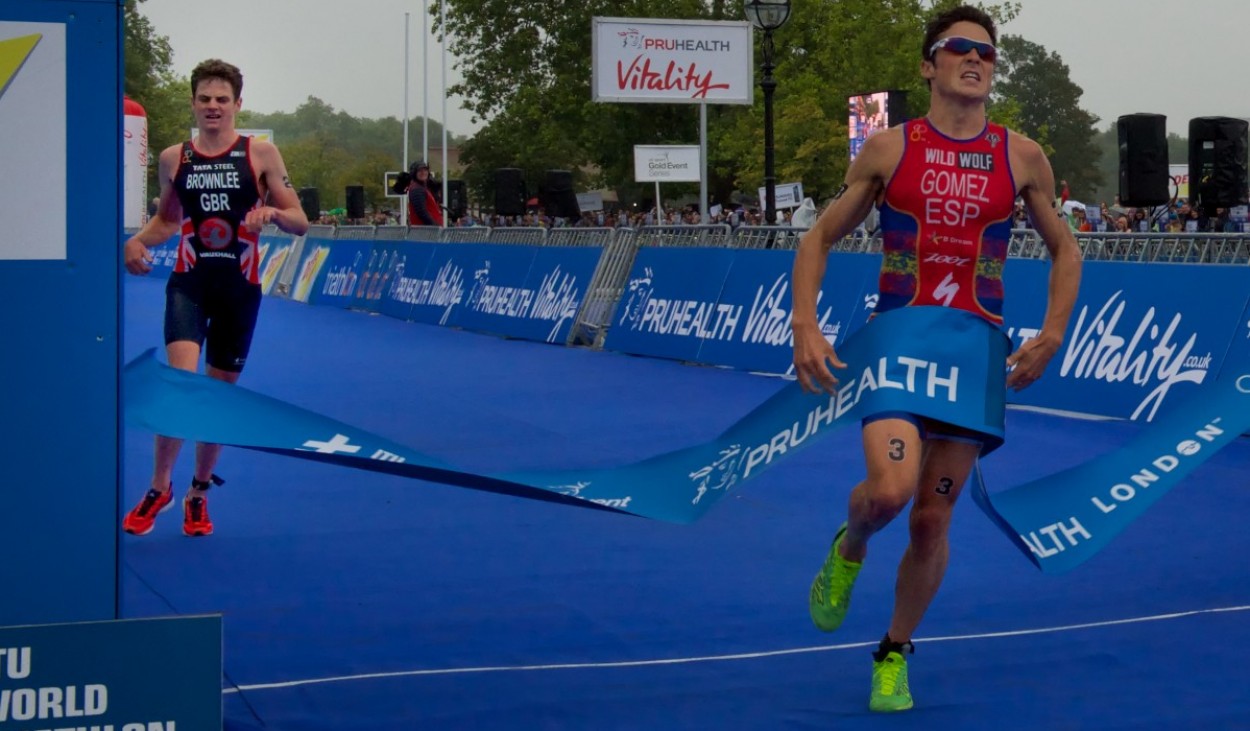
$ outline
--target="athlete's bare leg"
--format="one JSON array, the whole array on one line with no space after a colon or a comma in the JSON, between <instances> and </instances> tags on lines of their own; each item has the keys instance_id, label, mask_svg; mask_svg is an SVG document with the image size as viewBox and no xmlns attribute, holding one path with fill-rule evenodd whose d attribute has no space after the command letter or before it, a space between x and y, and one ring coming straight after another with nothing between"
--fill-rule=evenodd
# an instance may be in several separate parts
<instances>
[{"instance_id":1,"label":"athlete's bare leg","mask_svg":"<svg viewBox=\"0 0 1250 731\"><path fill-rule=\"evenodd\" d=\"M199 442L196 446L195 480L201 483L209 483L211 477L222 450L222 444L208 443ZM234 385L239 379L241 372L225 371L209 365L207 372L208 376ZM187 494L192 497L203 497L205 490L192 489Z\"/></svg>"},{"instance_id":2,"label":"athlete's bare leg","mask_svg":"<svg viewBox=\"0 0 1250 731\"><path fill-rule=\"evenodd\" d=\"M954 505L980 452L981 445L933 438L927 442L919 486L909 519L910 542L900 562L895 591L895 607L889 631L890 640L900 643L909 642L942 582L949 558L948 534Z\"/></svg>"},{"instance_id":3,"label":"athlete's bare leg","mask_svg":"<svg viewBox=\"0 0 1250 731\"><path fill-rule=\"evenodd\" d=\"M862 562L866 554L868 541L872 535L886 526L903 510L914 495L922 464L923 444L917 426L907 420L890 418L871 422L864 426L862 437L868 476L852 490L849 501L847 530L841 541L839 553L843 558L853 562Z\"/></svg>"}]
</instances>

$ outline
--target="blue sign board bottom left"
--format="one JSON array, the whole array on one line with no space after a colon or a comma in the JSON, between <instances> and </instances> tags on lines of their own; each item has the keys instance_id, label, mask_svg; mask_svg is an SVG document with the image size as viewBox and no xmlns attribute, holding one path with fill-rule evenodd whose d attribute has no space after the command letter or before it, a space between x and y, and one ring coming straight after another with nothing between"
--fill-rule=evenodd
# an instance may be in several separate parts
<instances>
[{"instance_id":1,"label":"blue sign board bottom left","mask_svg":"<svg viewBox=\"0 0 1250 731\"><path fill-rule=\"evenodd\" d=\"M83 728L116 731L221 731L222 623L220 615L0 627L0 731L48 731Z\"/></svg>"}]
</instances>

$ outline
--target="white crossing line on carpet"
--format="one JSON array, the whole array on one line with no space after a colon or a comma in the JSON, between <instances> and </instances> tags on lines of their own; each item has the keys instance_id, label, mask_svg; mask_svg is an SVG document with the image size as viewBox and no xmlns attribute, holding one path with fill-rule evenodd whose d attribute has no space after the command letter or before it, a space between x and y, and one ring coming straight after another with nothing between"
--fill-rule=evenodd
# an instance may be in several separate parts
<instances>
[{"instance_id":1,"label":"white crossing line on carpet","mask_svg":"<svg viewBox=\"0 0 1250 731\"><path fill-rule=\"evenodd\" d=\"M872 647L878 645L878 639L866 642L859 642L748 653L629 661L571 663L560 664L447 668L371 673L247 685L223 689L223 695L245 691L279 689L351 681L480 673L622 668L747 660L810 653ZM962 641L1034 635L1179 619L1208 614L1250 611L1250 605L1194 610L1148 616L1028 629L973 634L916 638L916 642Z\"/></svg>"}]
</instances>

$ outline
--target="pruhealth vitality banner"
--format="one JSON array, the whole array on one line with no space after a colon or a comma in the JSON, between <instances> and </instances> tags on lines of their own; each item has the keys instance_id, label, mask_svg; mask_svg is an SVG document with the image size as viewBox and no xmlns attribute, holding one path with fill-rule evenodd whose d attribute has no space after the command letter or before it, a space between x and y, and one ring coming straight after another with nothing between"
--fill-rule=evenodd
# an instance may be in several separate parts
<instances>
[{"instance_id":1,"label":"pruhealth vitality banner","mask_svg":"<svg viewBox=\"0 0 1250 731\"><path fill-rule=\"evenodd\" d=\"M791 316L793 251L646 248L639 252L605 342L605 348L630 353L687 360L771 373L789 373L792 366ZM818 298L819 325L828 340L835 344L864 323L876 306L876 283L880 257L866 254L841 254L830 259Z\"/></svg>"},{"instance_id":2,"label":"pruhealth vitality banner","mask_svg":"<svg viewBox=\"0 0 1250 731\"><path fill-rule=\"evenodd\" d=\"M716 306L733 312L735 327L701 340L697 361L768 373L792 373L793 362L791 326L793 254L787 251L742 250L736 252ZM837 347L853 329L862 325L875 306L876 278L880 258L859 253L837 258L836 265L828 267L818 295L817 314L820 328L827 339Z\"/></svg>"},{"instance_id":3,"label":"pruhealth vitality banner","mask_svg":"<svg viewBox=\"0 0 1250 731\"><path fill-rule=\"evenodd\" d=\"M719 305L722 289L737 252L728 249L647 247L637 253L627 284L614 314L604 347L621 352L682 360L697 361L702 340L728 336L738 329L743 313L731 304Z\"/></svg>"},{"instance_id":4,"label":"pruhealth vitality banner","mask_svg":"<svg viewBox=\"0 0 1250 731\"><path fill-rule=\"evenodd\" d=\"M353 306L408 320L542 342L562 343L566 342L603 251L598 247L551 247L487 244L419 244L401 242L375 244L369 258L376 263L366 267L353 299Z\"/></svg>"},{"instance_id":5,"label":"pruhealth vitality banner","mask_svg":"<svg viewBox=\"0 0 1250 731\"><path fill-rule=\"evenodd\" d=\"M1150 422L1169 411L1169 407L1217 376L1233 336L1245 337L1248 328L1242 315L1250 298L1250 267L1150 263L1086 262L1079 295L1064 342L1042 379L1026 390L1012 395L1011 402ZM1005 312L1007 330L1016 348L1036 334L1044 319L1049 265L1043 261L1011 259L1005 270L1007 293Z\"/></svg>"}]
</instances>

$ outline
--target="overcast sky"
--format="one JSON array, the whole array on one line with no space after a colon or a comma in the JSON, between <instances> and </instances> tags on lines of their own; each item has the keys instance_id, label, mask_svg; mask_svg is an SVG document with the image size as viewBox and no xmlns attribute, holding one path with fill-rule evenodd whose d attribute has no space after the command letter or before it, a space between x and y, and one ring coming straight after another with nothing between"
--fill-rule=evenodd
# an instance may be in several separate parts
<instances>
[{"instance_id":1,"label":"overcast sky","mask_svg":"<svg viewBox=\"0 0 1250 731\"><path fill-rule=\"evenodd\" d=\"M427 45L428 63L422 64L423 0L216 0L192 3L186 0L146 0L138 8L173 45L175 72L186 75L199 60L217 56L240 66L245 75L244 108L260 112L292 111L311 95L358 118L404 117L404 13L409 13L409 114L419 117L427 107L431 119L443 119L443 69L440 49L432 36ZM1202 116L1250 117L1247 75L1250 70L1250 0L1202 0L1156 5L1140 0L1022 0L1021 16L1000 29L1000 34L1020 35L1059 55L1069 67L1072 80L1084 90L1080 106L1099 117L1101 130L1121 115L1142 112L1167 115L1167 131L1186 136L1190 118ZM468 135L478 128L456 98L446 102L450 132ZM448 57L447 86L458 82L453 58ZM421 128L409 131L419 141Z\"/></svg>"}]
</instances>

